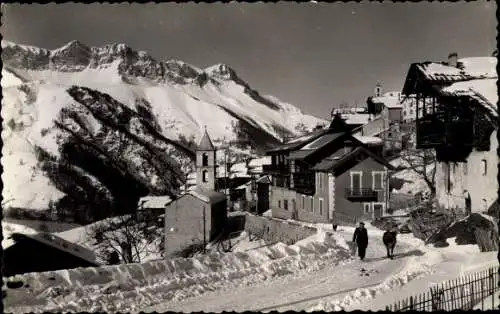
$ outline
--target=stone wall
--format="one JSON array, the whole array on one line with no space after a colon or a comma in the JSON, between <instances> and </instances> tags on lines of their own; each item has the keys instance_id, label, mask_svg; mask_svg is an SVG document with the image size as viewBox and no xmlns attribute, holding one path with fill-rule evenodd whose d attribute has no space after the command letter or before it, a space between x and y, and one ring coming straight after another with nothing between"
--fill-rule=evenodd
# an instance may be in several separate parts
<instances>
[{"instance_id":1,"label":"stone wall","mask_svg":"<svg viewBox=\"0 0 500 314\"><path fill-rule=\"evenodd\" d=\"M250 214L245 214L245 223L244 230L251 235L260 237L268 243L282 242L288 245L294 244L296 242L313 235L318 231L315 228L304 226L294 222L281 220L268 217L257 216Z\"/></svg>"}]
</instances>

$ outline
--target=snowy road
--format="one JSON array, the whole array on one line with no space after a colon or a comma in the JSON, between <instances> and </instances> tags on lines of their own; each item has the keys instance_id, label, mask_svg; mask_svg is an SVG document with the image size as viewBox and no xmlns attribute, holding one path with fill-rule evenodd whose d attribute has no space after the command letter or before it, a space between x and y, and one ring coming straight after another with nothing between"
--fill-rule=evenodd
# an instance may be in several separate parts
<instances>
[{"instance_id":1,"label":"snowy road","mask_svg":"<svg viewBox=\"0 0 500 314\"><path fill-rule=\"evenodd\" d=\"M229 291L217 291L206 293L202 295L177 302L165 302L142 310L146 312L157 311L171 311L182 312L205 311L211 312L230 311L238 311L305 310L324 299L341 298L347 294L359 288L377 285L389 277L399 272L404 268L406 261L409 256L422 254L405 243L399 243L396 251L397 257L393 260L385 259L385 249L381 240L374 236L371 240L365 261L354 260L344 265L329 265L318 271L298 277L288 276L265 282L261 284L237 288ZM341 233L348 241L352 237L351 233Z\"/></svg>"}]
</instances>

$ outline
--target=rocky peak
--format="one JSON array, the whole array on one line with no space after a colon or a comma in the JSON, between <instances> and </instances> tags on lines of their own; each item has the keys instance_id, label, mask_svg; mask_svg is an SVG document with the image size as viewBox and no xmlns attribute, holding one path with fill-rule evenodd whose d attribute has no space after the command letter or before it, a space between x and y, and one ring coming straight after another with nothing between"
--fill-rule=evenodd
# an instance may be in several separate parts
<instances>
[{"instance_id":1,"label":"rocky peak","mask_svg":"<svg viewBox=\"0 0 500 314\"><path fill-rule=\"evenodd\" d=\"M237 80L239 79L235 71L231 67L226 64L220 63L207 68L205 70L209 75L214 76L221 79L228 80Z\"/></svg>"}]
</instances>

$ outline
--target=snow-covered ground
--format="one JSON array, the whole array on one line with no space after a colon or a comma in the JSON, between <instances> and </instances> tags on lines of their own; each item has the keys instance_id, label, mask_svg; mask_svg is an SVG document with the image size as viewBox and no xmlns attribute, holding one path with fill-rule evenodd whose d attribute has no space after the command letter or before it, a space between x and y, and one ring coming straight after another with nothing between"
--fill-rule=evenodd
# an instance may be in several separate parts
<instances>
[{"instance_id":1,"label":"snow-covered ground","mask_svg":"<svg viewBox=\"0 0 500 314\"><path fill-rule=\"evenodd\" d=\"M279 243L269 246L225 254L213 252L209 254L189 259L182 258L166 261L159 261L137 264L88 268L41 273L35 273L19 276L30 287L7 291L5 305L8 312L45 311L139 311L149 306L168 300L180 300L200 295L208 291L217 291L251 285L255 286L283 276L295 277L301 274L313 273L326 265L342 263L349 259L350 253L348 246L342 236L320 233L289 246Z\"/></svg>"},{"instance_id":2,"label":"snow-covered ground","mask_svg":"<svg viewBox=\"0 0 500 314\"><path fill-rule=\"evenodd\" d=\"M318 304L310 309L327 311L343 309L347 311L358 310L384 310L386 306L404 298L426 292L434 285L450 280L454 280L461 276L497 265L496 252L481 253L476 245L463 245L459 246L454 243L454 239L448 239L449 247L443 248L426 247L422 245L417 249L424 253L413 256L407 261L406 266L399 274L389 277L378 285L371 287L358 289L345 297L326 300Z\"/></svg>"},{"instance_id":3,"label":"snow-covered ground","mask_svg":"<svg viewBox=\"0 0 500 314\"><path fill-rule=\"evenodd\" d=\"M496 252L480 253L476 245L458 246L449 238L450 247L442 248L427 246L410 234L399 234L394 260L385 258L385 249L381 240L382 232L371 225L367 226L370 242L365 261L360 261L351 254L350 242L354 228L342 226L334 233L329 224L303 224L317 227L318 233L293 245L288 246L281 243L267 245L262 241L249 241L246 232L233 240L234 251L226 254L211 251L207 254L188 259L178 259L166 261L153 261L145 263L29 274L20 277L30 288L9 289L4 303L8 312L45 311L125 311L131 312L172 311L219 311L318 310L379 310L403 297L428 291L430 286L475 271L496 265Z\"/></svg>"},{"instance_id":4,"label":"snow-covered ground","mask_svg":"<svg viewBox=\"0 0 500 314\"><path fill-rule=\"evenodd\" d=\"M116 225L126 220L126 216L117 216L119 217L110 218L98 221L91 224L75 228L54 234L68 241L82 246L95 252L97 252L101 249L95 240L94 236L96 229L102 226L106 227ZM150 243L144 240L140 243L138 242L133 254L138 254L141 262L157 260L162 258L160 253L157 248L157 240ZM117 238L124 234L124 231L117 230L113 233L112 238ZM137 249L140 252L136 252Z\"/></svg>"}]
</instances>

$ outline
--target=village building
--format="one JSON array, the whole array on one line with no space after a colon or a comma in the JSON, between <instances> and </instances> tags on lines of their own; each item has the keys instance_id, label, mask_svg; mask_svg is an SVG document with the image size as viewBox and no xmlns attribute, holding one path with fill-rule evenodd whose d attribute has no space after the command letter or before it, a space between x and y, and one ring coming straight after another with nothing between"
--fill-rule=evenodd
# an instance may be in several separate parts
<instances>
[{"instance_id":1,"label":"village building","mask_svg":"<svg viewBox=\"0 0 500 314\"><path fill-rule=\"evenodd\" d=\"M436 175L436 198L441 207L450 210L457 210L465 213L476 212L485 212L496 202L498 185L497 181L498 159L496 151L498 147L497 135L498 123L497 103L498 99L496 82L498 77L496 70L497 61L495 57L476 57L459 59L457 53L449 54L448 62L424 62L411 64L404 85L403 94L407 97L414 97L416 105L416 147L422 149L433 149L436 153L437 162Z\"/></svg>"},{"instance_id":2,"label":"village building","mask_svg":"<svg viewBox=\"0 0 500 314\"><path fill-rule=\"evenodd\" d=\"M354 134L358 134L364 136L373 136L381 138L384 142L384 156L388 157L396 155L405 147L405 134L407 129L403 122L403 109L401 93L395 91L383 93L381 85L377 84L374 96L368 97L367 102L368 110L372 118L368 123L355 130Z\"/></svg>"},{"instance_id":3,"label":"village building","mask_svg":"<svg viewBox=\"0 0 500 314\"><path fill-rule=\"evenodd\" d=\"M270 203L273 218L293 219L311 222L328 222L348 219L349 221L370 220L383 216L386 211L386 205L388 201L387 173L394 168L381 156L382 152L380 139L360 136L353 136L341 119L334 119L329 128L295 140L269 151L268 155L272 156L272 165L264 166L264 171L272 176Z\"/></svg>"},{"instance_id":4,"label":"village building","mask_svg":"<svg viewBox=\"0 0 500 314\"><path fill-rule=\"evenodd\" d=\"M252 179L246 183L239 186L235 188L232 194L233 199L236 206L235 207L236 210L247 210L255 213L260 215L269 209L269 195L271 180L269 176L265 175L255 179Z\"/></svg>"},{"instance_id":5,"label":"village building","mask_svg":"<svg viewBox=\"0 0 500 314\"><path fill-rule=\"evenodd\" d=\"M196 189L190 190L181 195L166 205L164 218L165 224L165 249L164 253L166 257L176 256L179 252L191 246L204 246L223 233L227 218L227 202L226 195L215 191L216 169L216 151L206 129L197 148L196 155Z\"/></svg>"},{"instance_id":6,"label":"village building","mask_svg":"<svg viewBox=\"0 0 500 314\"><path fill-rule=\"evenodd\" d=\"M98 260L93 252L77 244L65 240L55 235L48 233L26 234L15 233L10 236L15 241L12 245L3 249L3 267L2 272L3 276L7 277L19 274L34 272L41 272L75 268L82 267L96 267L105 264Z\"/></svg>"}]
</instances>

